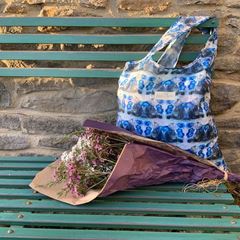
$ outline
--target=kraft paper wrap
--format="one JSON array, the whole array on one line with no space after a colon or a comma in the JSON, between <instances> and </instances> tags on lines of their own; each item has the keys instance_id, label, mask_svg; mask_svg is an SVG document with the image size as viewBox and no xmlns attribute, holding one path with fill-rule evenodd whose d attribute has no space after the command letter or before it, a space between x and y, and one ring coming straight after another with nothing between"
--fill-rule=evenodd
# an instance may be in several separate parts
<instances>
[{"instance_id":1,"label":"kraft paper wrap","mask_svg":"<svg viewBox=\"0 0 240 240\"><path fill-rule=\"evenodd\" d=\"M158 185L159 184L174 182L183 183L196 183L204 179L223 179L225 175L225 172L218 168L210 161L201 159L196 156L171 145L162 142L144 138L112 125L91 120L87 120L84 125L84 127L88 127L115 134L127 137L129 139L129 143L125 145L116 163L114 168L104 186L102 189L89 191L84 197L77 198L71 195L71 193L65 196L59 197L58 193L63 188L63 184L56 184L50 187L45 186L52 181L53 169L59 160L57 160L38 173L36 175L30 185L36 191L52 198L69 204L76 205L87 203L98 197L104 197L118 191L134 188L140 186ZM238 183L240 182L240 176L232 173L228 173L228 181Z\"/></svg>"}]
</instances>

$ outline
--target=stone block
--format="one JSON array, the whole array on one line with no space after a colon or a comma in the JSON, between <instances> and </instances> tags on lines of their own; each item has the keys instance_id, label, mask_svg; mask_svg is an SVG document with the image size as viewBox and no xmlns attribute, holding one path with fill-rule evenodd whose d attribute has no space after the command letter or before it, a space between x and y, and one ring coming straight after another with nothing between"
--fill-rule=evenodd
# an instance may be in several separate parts
<instances>
[{"instance_id":1,"label":"stone block","mask_svg":"<svg viewBox=\"0 0 240 240\"><path fill-rule=\"evenodd\" d=\"M56 5L54 6L44 6L40 12L39 16L42 17L56 17L73 16L75 11L75 9L74 7L65 5L66 6ZM43 26L39 26L38 29L39 32L56 32L68 29L68 27L61 27Z\"/></svg>"},{"instance_id":2,"label":"stone block","mask_svg":"<svg viewBox=\"0 0 240 240\"><path fill-rule=\"evenodd\" d=\"M219 132L219 144L224 148L239 148L240 146L240 130L233 129L235 130L227 129L220 129Z\"/></svg>"},{"instance_id":3,"label":"stone block","mask_svg":"<svg viewBox=\"0 0 240 240\"><path fill-rule=\"evenodd\" d=\"M235 32L239 35L240 33L240 17L238 16L231 16L227 19L226 24L226 25L230 26L234 31Z\"/></svg>"},{"instance_id":4,"label":"stone block","mask_svg":"<svg viewBox=\"0 0 240 240\"><path fill-rule=\"evenodd\" d=\"M22 118L22 127L24 132L31 134L35 134L39 133L42 134L46 133L47 134L51 133L56 134L66 134L81 129L83 122L86 119L75 119L68 117L60 117L40 116L26 116Z\"/></svg>"},{"instance_id":5,"label":"stone block","mask_svg":"<svg viewBox=\"0 0 240 240\"><path fill-rule=\"evenodd\" d=\"M54 136L44 137L39 140L38 145L40 146L52 148L57 148L64 149L68 150L69 149L74 145L77 143L77 138L66 135L67 136Z\"/></svg>"},{"instance_id":6,"label":"stone block","mask_svg":"<svg viewBox=\"0 0 240 240\"><path fill-rule=\"evenodd\" d=\"M238 0L225 0L225 3L227 7L232 8L240 8L240 1Z\"/></svg>"},{"instance_id":7,"label":"stone block","mask_svg":"<svg viewBox=\"0 0 240 240\"><path fill-rule=\"evenodd\" d=\"M238 56L230 55L224 55L226 56L217 57L215 61L215 69L218 70L229 72L239 72L240 70L240 58Z\"/></svg>"},{"instance_id":8,"label":"stone block","mask_svg":"<svg viewBox=\"0 0 240 240\"><path fill-rule=\"evenodd\" d=\"M2 128L14 130L21 130L21 122L19 116L14 114L10 114L0 113L0 128Z\"/></svg>"},{"instance_id":9,"label":"stone block","mask_svg":"<svg viewBox=\"0 0 240 240\"><path fill-rule=\"evenodd\" d=\"M220 0L185 0L187 1L178 0L179 3L186 5L221 5L222 3L222 1Z\"/></svg>"},{"instance_id":10,"label":"stone block","mask_svg":"<svg viewBox=\"0 0 240 240\"><path fill-rule=\"evenodd\" d=\"M59 90L63 90L67 88L71 88L73 86L72 81L71 79L61 78L56 79L48 78L30 77L32 78L27 78L21 79L23 78L15 79L15 82L16 90L18 94L27 94L33 92L50 91Z\"/></svg>"},{"instance_id":11,"label":"stone block","mask_svg":"<svg viewBox=\"0 0 240 240\"><path fill-rule=\"evenodd\" d=\"M3 11L3 13L12 14L26 14L28 10L27 6L24 4L20 2L16 2L12 1L14 2L9 2L5 7Z\"/></svg>"},{"instance_id":12,"label":"stone block","mask_svg":"<svg viewBox=\"0 0 240 240\"><path fill-rule=\"evenodd\" d=\"M231 108L237 103L240 101L240 84L232 82L224 81L213 81L213 85L211 93L211 98L212 96L211 102L211 106L214 114L218 114L223 112Z\"/></svg>"},{"instance_id":13,"label":"stone block","mask_svg":"<svg viewBox=\"0 0 240 240\"><path fill-rule=\"evenodd\" d=\"M4 84L0 82L0 109L2 108L6 108L10 106L11 104L11 96L9 91Z\"/></svg>"},{"instance_id":14,"label":"stone block","mask_svg":"<svg viewBox=\"0 0 240 240\"><path fill-rule=\"evenodd\" d=\"M168 2L160 0L156 1L152 0L147 1L145 0L137 0L139 1L131 0L119 0L118 3L118 8L119 10L128 11L135 11L142 12L149 15L153 14L160 13L167 10L170 5L170 4L169 0Z\"/></svg>"},{"instance_id":15,"label":"stone block","mask_svg":"<svg viewBox=\"0 0 240 240\"><path fill-rule=\"evenodd\" d=\"M86 7L97 9L98 8L106 8L108 1L109 0L80 0L80 5Z\"/></svg>"},{"instance_id":16,"label":"stone block","mask_svg":"<svg viewBox=\"0 0 240 240\"><path fill-rule=\"evenodd\" d=\"M0 150L15 150L26 149L30 147L30 143L27 137L28 136L20 135L16 135L10 134L12 135L6 134L1 134L0 137Z\"/></svg>"},{"instance_id":17,"label":"stone block","mask_svg":"<svg viewBox=\"0 0 240 240\"><path fill-rule=\"evenodd\" d=\"M110 89L102 89L99 87L100 89L81 88L77 88L67 89L64 91L39 92L30 94L23 96L20 102L20 107L23 108L41 111L48 112L73 113L77 114L76 113L80 114L85 113L98 113L115 110L117 106L116 95L116 90Z\"/></svg>"},{"instance_id":18,"label":"stone block","mask_svg":"<svg viewBox=\"0 0 240 240\"><path fill-rule=\"evenodd\" d=\"M218 54L225 54L223 55L234 52L234 47L232 46L236 46L238 42L237 36L232 34L229 32L224 32L226 33L219 34L218 47ZM217 63L220 64L220 63L221 62ZM217 58L218 60L218 57Z\"/></svg>"},{"instance_id":19,"label":"stone block","mask_svg":"<svg viewBox=\"0 0 240 240\"><path fill-rule=\"evenodd\" d=\"M235 173L240 174L240 152L239 148L223 148L222 151L223 155L228 166L231 171Z\"/></svg>"}]
</instances>

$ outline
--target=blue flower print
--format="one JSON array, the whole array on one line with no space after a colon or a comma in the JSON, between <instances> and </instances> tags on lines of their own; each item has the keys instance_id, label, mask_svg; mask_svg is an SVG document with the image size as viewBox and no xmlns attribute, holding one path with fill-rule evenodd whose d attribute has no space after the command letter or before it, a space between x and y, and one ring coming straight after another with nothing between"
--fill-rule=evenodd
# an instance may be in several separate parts
<instances>
[{"instance_id":1,"label":"blue flower print","mask_svg":"<svg viewBox=\"0 0 240 240\"><path fill-rule=\"evenodd\" d=\"M210 160L223 169L227 168L217 142L217 130L216 125L211 114L210 103L210 91L212 83L212 68L217 48L217 29L213 27L207 28L202 25L212 17L200 16L189 16L187 17L181 17L163 34L161 38L144 58L138 61L131 61L127 63L119 79L118 103L119 109L117 125L145 137L173 144L202 158ZM193 28L198 30L208 38L206 43L195 60L183 66L176 67L179 57L184 46L185 40L189 35ZM164 51L157 63L154 60L153 55L160 51Z\"/></svg>"}]
</instances>

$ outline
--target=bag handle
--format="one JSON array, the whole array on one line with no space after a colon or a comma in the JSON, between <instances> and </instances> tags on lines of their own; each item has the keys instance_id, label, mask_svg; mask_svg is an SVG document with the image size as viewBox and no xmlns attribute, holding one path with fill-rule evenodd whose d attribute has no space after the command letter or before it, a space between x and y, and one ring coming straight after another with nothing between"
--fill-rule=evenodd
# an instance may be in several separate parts
<instances>
[{"instance_id":1,"label":"bag handle","mask_svg":"<svg viewBox=\"0 0 240 240\"><path fill-rule=\"evenodd\" d=\"M181 53L183 47L186 39L190 33L190 31L189 31L185 33L178 38L173 41L168 45L166 49L161 56L157 62L160 65L167 68L172 68L176 67L177 63Z\"/></svg>"},{"instance_id":2,"label":"bag handle","mask_svg":"<svg viewBox=\"0 0 240 240\"><path fill-rule=\"evenodd\" d=\"M166 31L160 39L143 59L145 61L151 60L151 59L154 54L162 49L168 45L169 45L160 60L161 61L166 58L165 63L168 62L169 56L174 56L172 61L173 62L168 64L173 66L176 65L178 58L180 55L184 42L186 38L190 33L192 29L193 28L209 20L212 17L206 16L189 16L187 17L179 17L177 21ZM175 46L178 51L174 51L175 55L172 55L168 54L169 49L174 46ZM165 67L164 64L163 67ZM175 43L176 45L173 44Z\"/></svg>"},{"instance_id":3,"label":"bag handle","mask_svg":"<svg viewBox=\"0 0 240 240\"><path fill-rule=\"evenodd\" d=\"M198 68L205 69L211 69L212 66L217 52L217 43L218 41L217 30L215 27L212 31L210 36L204 47L201 51L199 55L189 66L190 70L192 68L200 69Z\"/></svg>"}]
</instances>

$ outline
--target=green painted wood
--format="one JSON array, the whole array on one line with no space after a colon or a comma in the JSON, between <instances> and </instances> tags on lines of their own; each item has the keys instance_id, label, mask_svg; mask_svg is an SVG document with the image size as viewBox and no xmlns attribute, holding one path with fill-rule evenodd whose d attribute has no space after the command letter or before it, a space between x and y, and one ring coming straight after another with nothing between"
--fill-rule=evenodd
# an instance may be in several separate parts
<instances>
[{"instance_id":1,"label":"green painted wood","mask_svg":"<svg viewBox=\"0 0 240 240\"><path fill-rule=\"evenodd\" d=\"M50 162L57 158L53 156L1 156L0 158L0 162L22 162L20 161L27 162Z\"/></svg>"},{"instance_id":2,"label":"green painted wood","mask_svg":"<svg viewBox=\"0 0 240 240\"><path fill-rule=\"evenodd\" d=\"M187 202L192 203L210 203L233 204L233 199L230 194L222 193L210 193L176 192L162 192L161 194L157 191L131 190L127 190L129 191L120 192L109 196L105 198L100 198L106 201L119 201L140 202L138 201L145 202L167 202L172 203L176 202L181 203ZM0 192L0 199L23 199L27 198L32 199L48 199L48 197L37 193L33 193L33 191L29 189L2 188Z\"/></svg>"},{"instance_id":3,"label":"green painted wood","mask_svg":"<svg viewBox=\"0 0 240 240\"><path fill-rule=\"evenodd\" d=\"M183 216L188 215L193 216L227 216L240 217L240 210L239 206L234 205L214 204L195 204L187 203L189 204L167 203L131 202L113 202L101 200L96 200L86 205L74 206L57 201L53 200L40 200L42 201L34 200L23 199L15 200L17 199L7 200L0 200L0 211L19 211L30 212L34 211L41 212L57 212L79 214L123 214L139 214L162 215L174 215Z\"/></svg>"},{"instance_id":4,"label":"green painted wood","mask_svg":"<svg viewBox=\"0 0 240 240\"><path fill-rule=\"evenodd\" d=\"M33 178L37 173L39 171L25 171L21 170L23 171L6 170L0 170L0 179L2 178L13 179L11 178L18 179L24 179L22 178L29 179L33 179Z\"/></svg>"},{"instance_id":5,"label":"green painted wood","mask_svg":"<svg viewBox=\"0 0 240 240\"><path fill-rule=\"evenodd\" d=\"M26 170L24 171L31 170L40 170L44 168L45 166L46 168L46 163L28 163L30 162L26 163L22 163L24 162L19 163L13 162L15 163L9 162L1 162L0 166L0 170Z\"/></svg>"},{"instance_id":6,"label":"green painted wood","mask_svg":"<svg viewBox=\"0 0 240 240\"><path fill-rule=\"evenodd\" d=\"M120 45L133 44L155 44L159 40L162 35L161 34L155 35L151 34L138 34L116 35L83 35L61 34L1 34L0 43L15 43L13 44L19 43L23 44L24 43L54 43L85 44L116 44ZM189 36L185 43L188 44L202 44L206 42L209 37L209 34L203 35L197 34Z\"/></svg>"},{"instance_id":7,"label":"green painted wood","mask_svg":"<svg viewBox=\"0 0 240 240\"><path fill-rule=\"evenodd\" d=\"M139 187L138 186L138 190L146 190L163 191L183 191L184 187L186 186L185 184L169 183L170 184L165 184L153 186ZM227 189L225 185L223 184L219 186L217 187L219 188L211 188L211 187L207 190L210 192L219 192L217 193L227 192Z\"/></svg>"},{"instance_id":8,"label":"green painted wood","mask_svg":"<svg viewBox=\"0 0 240 240\"><path fill-rule=\"evenodd\" d=\"M200 233L194 232L196 233L170 232L161 232L139 231L130 231L94 230L62 229L47 229L21 228L17 228L13 227L9 228L5 227L0 227L0 236L2 236L1 240L6 240L13 239L24 240L28 239L35 240L35 239L40 240L87 240L121 240L161 240L239 240L239 233Z\"/></svg>"},{"instance_id":9,"label":"green painted wood","mask_svg":"<svg viewBox=\"0 0 240 240\"><path fill-rule=\"evenodd\" d=\"M220 219L212 218L208 218L168 217L131 216L101 215L89 215L67 214L52 214L40 213L42 214L25 212L17 213L10 213L6 212L0 214L0 224L22 225L27 226L48 226L69 227L73 228L75 227L82 228L86 227L96 229L137 229L141 230L145 229L158 230L178 230L217 231L229 231L240 232L240 222L233 218L226 218ZM22 218L18 218L19 214L21 214ZM235 221L234 224L231 222Z\"/></svg>"},{"instance_id":10,"label":"green painted wood","mask_svg":"<svg viewBox=\"0 0 240 240\"><path fill-rule=\"evenodd\" d=\"M79 61L77 60L86 61L122 61L137 60L141 59L147 55L147 52L130 52L100 51L61 51L63 52L57 51L0 51L0 59L9 60L54 60L61 61L65 60L72 61ZM186 52L182 53L179 60L183 62L193 61L198 56L199 52L192 51L193 52ZM155 60L159 59L162 54L162 52L156 54L153 58Z\"/></svg>"},{"instance_id":11,"label":"green painted wood","mask_svg":"<svg viewBox=\"0 0 240 240\"><path fill-rule=\"evenodd\" d=\"M0 179L0 188L4 188L8 187L15 188L15 187L20 188L18 187L24 188L28 188L28 185L31 181L31 179L24 179L24 175L22 178L18 179L5 178ZM148 190L155 191L163 192L176 191L183 191L184 187L184 185L180 184L165 184L157 186L138 187L138 190L145 190L150 191ZM218 187L217 190L218 193L223 193L227 192L226 186L222 185ZM216 190L217 189L209 188L208 191L211 192L215 192Z\"/></svg>"},{"instance_id":12,"label":"green painted wood","mask_svg":"<svg viewBox=\"0 0 240 240\"><path fill-rule=\"evenodd\" d=\"M176 202L195 202L222 203L226 203L230 204L233 203L233 199L231 195L227 193L228 194L222 193L214 193L200 192L202 193L194 192L166 192L159 194L160 193L156 191L142 190L128 190L130 191L125 191L120 193L116 193L113 195L109 196L104 200L114 200L114 199L118 200L129 201L133 200L134 201L144 201L159 202L163 201Z\"/></svg>"},{"instance_id":13,"label":"green painted wood","mask_svg":"<svg viewBox=\"0 0 240 240\"><path fill-rule=\"evenodd\" d=\"M0 188L29 188L28 184L29 185L31 181L31 179L3 179L0 178Z\"/></svg>"},{"instance_id":14,"label":"green painted wood","mask_svg":"<svg viewBox=\"0 0 240 240\"><path fill-rule=\"evenodd\" d=\"M89 27L87 26L94 27L167 27L171 26L175 21L176 23L177 18L101 18L93 17L95 18L67 17L0 17L0 26L76 26ZM218 27L218 20L216 19L212 19L201 25L201 27Z\"/></svg>"},{"instance_id":15,"label":"green painted wood","mask_svg":"<svg viewBox=\"0 0 240 240\"><path fill-rule=\"evenodd\" d=\"M27 77L31 77L35 76L42 77L63 77L61 78L70 77L74 77L95 78L117 78L119 77L122 70L104 69L87 69L65 68L0 68L0 76L10 76Z\"/></svg>"}]
</instances>

